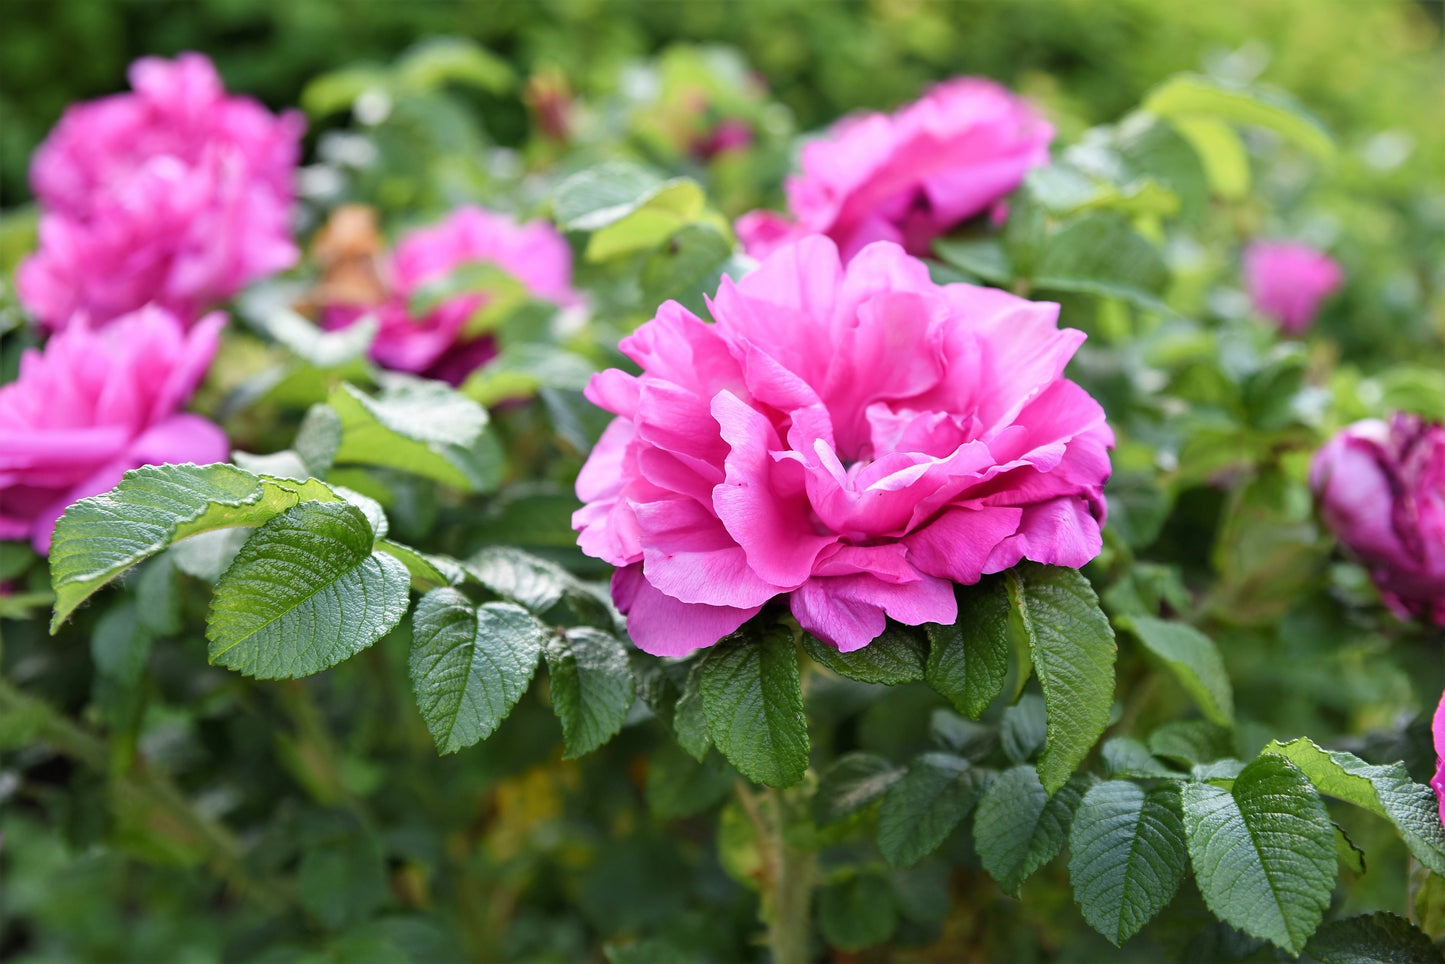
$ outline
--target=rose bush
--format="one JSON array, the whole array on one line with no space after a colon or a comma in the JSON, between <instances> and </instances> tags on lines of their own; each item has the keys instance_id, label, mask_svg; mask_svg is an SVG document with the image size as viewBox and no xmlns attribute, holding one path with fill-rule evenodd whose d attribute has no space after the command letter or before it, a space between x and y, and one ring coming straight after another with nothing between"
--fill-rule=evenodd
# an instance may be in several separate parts
<instances>
[{"instance_id":1,"label":"rose bush","mask_svg":"<svg viewBox=\"0 0 1445 964\"><path fill-rule=\"evenodd\" d=\"M18 379L0 387L0 539L27 538L41 555L48 551L54 522L74 501L110 490L127 470L150 463L221 461L230 454L226 436L218 426L201 416L181 412L215 357L225 316L215 312L200 319L188 332L167 309L151 306L115 319L102 329L93 329L83 316L74 319L41 350L28 350L21 359Z\"/></svg>"},{"instance_id":2,"label":"rose bush","mask_svg":"<svg viewBox=\"0 0 1445 964\"><path fill-rule=\"evenodd\" d=\"M290 267L299 255L292 237L293 183L305 122L295 110L276 117L251 98L228 96L210 60L198 54L184 54L172 61L144 57L130 68L131 92L71 107L32 159L31 185L41 206L39 249L18 268L17 285L22 302L48 327L59 330L81 311L97 326L154 301L189 324L204 310L230 298L247 283Z\"/></svg>"},{"instance_id":3,"label":"rose bush","mask_svg":"<svg viewBox=\"0 0 1445 964\"><path fill-rule=\"evenodd\" d=\"M952 623L958 616L951 583L971 584L1026 559L1077 568L1098 554L1112 436L1099 404L1061 373L1084 334L1056 327L1057 306L1029 302L992 289L931 283L926 266L889 241L870 245L844 266L832 241L816 236L778 249L738 283L726 279L708 305L716 324L709 325L672 302L620 346L644 371L638 378L613 368L593 378L587 397L617 415L578 477L577 494L587 504L573 516L584 551L619 567L612 591L636 644L655 655L682 656L733 631L775 596L786 594L799 625L846 653L866 645L883 631L886 615L905 624Z\"/></svg>"}]
</instances>

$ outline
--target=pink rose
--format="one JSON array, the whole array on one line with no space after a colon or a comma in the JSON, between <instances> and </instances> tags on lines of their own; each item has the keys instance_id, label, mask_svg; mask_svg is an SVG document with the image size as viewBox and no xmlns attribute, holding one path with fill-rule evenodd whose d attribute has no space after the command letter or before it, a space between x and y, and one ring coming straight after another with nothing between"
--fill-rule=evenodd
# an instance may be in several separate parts
<instances>
[{"instance_id":1,"label":"pink rose","mask_svg":"<svg viewBox=\"0 0 1445 964\"><path fill-rule=\"evenodd\" d=\"M928 254L932 240L966 219L981 214L1017 187L1031 168L1048 163L1053 126L1005 88L985 78L962 77L934 86L923 98L890 115L870 113L844 119L826 137L806 145L801 157L802 174L790 177L785 186L790 211L798 223L781 237L779 219L767 212L754 212L738 220L737 233L750 254L762 258L781 243L812 233L826 234L837 243L846 261L870 242L884 239L904 245L911 254Z\"/></svg>"},{"instance_id":2,"label":"pink rose","mask_svg":"<svg viewBox=\"0 0 1445 964\"><path fill-rule=\"evenodd\" d=\"M1061 373L1085 335L1056 325L1058 305L1031 302L992 288L932 284L926 266L892 243L869 244L844 268L832 240L816 236L780 248L737 284L725 278L710 305L711 325L670 300L619 347L644 370L638 378L613 368L593 377L586 395L616 415L578 476L577 494L586 505L572 516L583 551L619 567L611 589L636 645L652 654L677 657L718 640L782 595L802 627L843 651L857 650L879 636L887 617L912 625L957 619L953 583L971 583L1026 559L1079 568L1100 552L1112 434L1099 403Z\"/></svg>"},{"instance_id":3,"label":"pink rose","mask_svg":"<svg viewBox=\"0 0 1445 964\"><path fill-rule=\"evenodd\" d=\"M84 318L75 319L40 350L29 349L21 359L18 379L0 387L0 539L29 538L37 552L47 554L55 521L74 501L113 489L125 471L146 464L222 461L228 457L227 438L218 426L201 417L177 412L190 398L215 355L226 316L212 312L186 331L165 308L148 306L95 331Z\"/></svg>"},{"instance_id":4,"label":"pink rose","mask_svg":"<svg viewBox=\"0 0 1445 964\"><path fill-rule=\"evenodd\" d=\"M331 305L325 311L322 324L329 329L345 328L368 314L379 318L380 328L371 350L372 357L383 366L459 384L473 370L495 355L495 345L489 336L468 338L464 330L470 318L487 303L486 293L467 293L444 301L423 317L413 317L408 301L423 286L442 279L459 266L478 262L494 264L518 280L532 297L564 305L577 301L571 289L571 251L553 226L539 220L519 225L506 215L474 207L462 207L436 225L411 232L400 240L386 268L391 295L379 305Z\"/></svg>"},{"instance_id":5,"label":"pink rose","mask_svg":"<svg viewBox=\"0 0 1445 964\"><path fill-rule=\"evenodd\" d=\"M1298 335L1310 327L1322 301L1343 285L1343 273L1339 264L1324 253L1299 243L1258 241L1249 245L1244 254L1243 267L1246 285L1256 310L1277 322L1286 334Z\"/></svg>"},{"instance_id":6,"label":"pink rose","mask_svg":"<svg viewBox=\"0 0 1445 964\"><path fill-rule=\"evenodd\" d=\"M30 181L41 206L40 249L21 264L16 279L22 302L50 328L59 329L80 311L98 325L154 301L188 323L206 308L227 299L251 281L290 267L299 255L291 234L292 184L305 123L298 111L274 116L253 99L227 96L212 63L200 54L183 54L174 61L143 57L129 71L133 91L70 107L33 158Z\"/></svg>"},{"instance_id":7,"label":"pink rose","mask_svg":"<svg viewBox=\"0 0 1445 964\"><path fill-rule=\"evenodd\" d=\"M722 153L745 150L753 145L754 139L753 127L746 121L736 118L726 118L719 121L709 129L693 137L690 143L689 152L693 157L704 162L712 159Z\"/></svg>"},{"instance_id":8,"label":"pink rose","mask_svg":"<svg viewBox=\"0 0 1445 964\"><path fill-rule=\"evenodd\" d=\"M1445 694L1442 695L1441 701L1435 712L1432 724L1433 742L1437 757L1437 771L1430 784L1435 791L1439 801L1441 820L1445 823Z\"/></svg>"},{"instance_id":9,"label":"pink rose","mask_svg":"<svg viewBox=\"0 0 1445 964\"><path fill-rule=\"evenodd\" d=\"M1325 522L1340 540L1369 570L1386 603L1402 618L1421 615L1445 627L1445 426L1430 423L1416 415L1396 414L1389 423L1370 419L1353 424L1335 436L1314 456L1309 479Z\"/></svg>"}]
</instances>

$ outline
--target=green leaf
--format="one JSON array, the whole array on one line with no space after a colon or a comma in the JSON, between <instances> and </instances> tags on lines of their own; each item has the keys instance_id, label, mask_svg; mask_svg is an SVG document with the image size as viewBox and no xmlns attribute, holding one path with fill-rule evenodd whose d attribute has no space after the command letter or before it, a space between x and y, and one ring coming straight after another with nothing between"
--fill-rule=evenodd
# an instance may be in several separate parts
<instances>
[{"instance_id":1,"label":"green leaf","mask_svg":"<svg viewBox=\"0 0 1445 964\"><path fill-rule=\"evenodd\" d=\"M635 686L625 647L614 635L588 627L570 627L562 634L554 634L543 651L548 665L553 706L562 726L566 751L564 759L580 757L604 744L620 731L635 698Z\"/></svg>"},{"instance_id":2,"label":"green leaf","mask_svg":"<svg viewBox=\"0 0 1445 964\"><path fill-rule=\"evenodd\" d=\"M1168 307L1159 299L1169 282L1169 271L1158 250L1133 228L1127 215L1111 212L1097 212L1072 219L1047 238L1031 279L1036 288L1091 294L1124 300L1148 310L1167 311Z\"/></svg>"},{"instance_id":3,"label":"green leaf","mask_svg":"<svg viewBox=\"0 0 1445 964\"><path fill-rule=\"evenodd\" d=\"M646 775L645 795L648 806L654 815L665 820L688 817L715 805L727 796L737 778L736 772L716 753L708 754L702 762L698 762L679 746L664 742L651 756Z\"/></svg>"},{"instance_id":4,"label":"green leaf","mask_svg":"<svg viewBox=\"0 0 1445 964\"><path fill-rule=\"evenodd\" d=\"M714 744L708 732L708 723L704 707L701 683L702 659L692 665L684 682L683 689L676 702L672 723L679 745L697 761L702 762Z\"/></svg>"},{"instance_id":5,"label":"green leaf","mask_svg":"<svg viewBox=\"0 0 1445 964\"><path fill-rule=\"evenodd\" d=\"M1173 123L1179 134L1187 140L1199 156L1211 188L1216 195L1231 200L1242 200L1249 195L1251 179L1248 153L1242 140L1232 127L1219 118L1206 115L1188 115L1172 118Z\"/></svg>"},{"instance_id":6,"label":"green leaf","mask_svg":"<svg viewBox=\"0 0 1445 964\"><path fill-rule=\"evenodd\" d=\"M1008 574L1011 628L1026 640L1042 688L1047 711L1047 743L1038 764L1040 779L1050 794L1061 788L1108 725L1113 699L1116 648L1113 632L1087 579L1076 570L1028 563L1016 567Z\"/></svg>"},{"instance_id":7,"label":"green leaf","mask_svg":"<svg viewBox=\"0 0 1445 964\"><path fill-rule=\"evenodd\" d=\"M489 737L527 689L550 632L524 609L509 603L488 603L476 608L458 589L443 588L430 592L418 603L413 619L413 642L410 658L410 674L418 705L440 753L451 753Z\"/></svg>"},{"instance_id":8,"label":"green leaf","mask_svg":"<svg viewBox=\"0 0 1445 964\"><path fill-rule=\"evenodd\" d=\"M1403 764L1372 765L1347 752L1324 750L1308 739L1302 737L1287 743L1272 742L1260 752L1284 757L1300 769L1320 793L1339 799L1389 820L1397 829L1410 852L1421 864L1438 874L1445 874L1445 828L1440 821L1438 800L1431 788L1413 782Z\"/></svg>"},{"instance_id":9,"label":"green leaf","mask_svg":"<svg viewBox=\"0 0 1445 964\"><path fill-rule=\"evenodd\" d=\"M53 634L81 602L117 576L179 540L216 529L258 525L305 500L336 501L341 499L323 483L261 478L225 463L201 466L191 464L146 466L128 472L111 492L77 501L57 522L50 555L51 580L57 594L50 630Z\"/></svg>"},{"instance_id":10,"label":"green leaf","mask_svg":"<svg viewBox=\"0 0 1445 964\"><path fill-rule=\"evenodd\" d=\"M687 224L668 239L666 244L648 258L641 272L642 305L649 309L674 299L698 315L706 311L704 296L715 292L734 249L730 240L709 223Z\"/></svg>"},{"instance_id":11,"label":"green leaf","mask_svg":"<svg viewBox=\"0 0 1445 964\"><path fill-rule=\"evenodd\" d=\"M1035 759L1046 745L1048 717L1044 700L1036 694L1027 693L1017 703L1004 709L999 727L999 736L1001 747L1010 761L1016 763L1025 763Z\"/></svg>"},{"instance_id":12,"label":"green leaf","mask_svg":"<svg viewBox=\"0 0 1445 964\"><path fill-rule=\"evenodd\" d=\"M1116 737L1106 741L1101 747L1100 756L1105 772L1109 777L1158 778L1178 778L1183 775L1172 770L1156 759L1142 743L1129 737Z\"/></svg>"},{"instance_id":13,"label":"green leaf","mask_svg":"<svg viewBox=\"0 0 1445 964\"><path fill-rule=\"evenodd\" d=\"M405 567L393 557L373 550L373 530L361 510L350 504L308 502L291 508L263 524L253 533L216 585L207 623L210 661L258 678L287 678L315 674L372 645L401 621L409 603L410 578Z\"/></svg>"},{"instance_id":14,"label":"green leaf","mask_svg":"<svg viewBox=\"0 0 1445 964\"><path fill-rule=\"evenodd\" d=\"M867 807L881 798L904 775L904 771L883 758L869 753L853 752L839 757L822 774L811 804L814 821L821 828L838 822Z\"/></svg>"},{"instance_id":15,"label":"green leaf","mask_svg":"<svg viewBox=\"0 0 1445 964\"><path fill-rule=\"evenodd\" d=\"M821 888L818 897L818 925L824 939L830 946L846 951L856 951L882 944L889 940L898 924L898 915L892 888L887 880L875 874L865 873Z\"/></svg>"},{"instance_id":16,"label":"green leaf","mask_svg":"<svg viewBox=\"0 0 1445 964\"><path fill-rule=\"evenodd\" d=\"M924 679L924 666L928 653L928 642L917 629L889 622L879 637L859 650L843 653L806 632L803 637L804 649L813 660L841 676L866 683L897 684L918 681Z\"/></svg>"},{"instance_id":17,"label":"green leaf","mask_svg":"<svg viewBox=\"0 0 1445 964\"><path fill-rule=\"evenodd\" d=\"M620 220L633 212L657 191L663 181L654 173L629 162L612 161L590 167L568 178L559 185L553 198L553 215L559 227L565 231L595 231Z\"/></svg>"},{"instance_id":18,"label":"green leaf","mask_svg":"<svg viewBox=\"0 0 1445 964\"><path fill-rule=\"evenodd\" d=\"M1009 635L1009 599L1005 578L986 577L977 586L956 588L959 616L952 626L929 624L924 627L930 642L924 678L932 688L947 699L958 712L975 720L1002 691L1008 672L1010 644Z\"/></svg>"},{"instance_id":19,"label":"green leaf","mask_svg":"<svg viewBox=\"0 0 1445 964\"><path fill-rule=\"evenodd\" d=\"M561 601L567 590L575 583L575 579L559 566L510 546L489 546L472 556L465 564L466 572L489 590L538 614L545 612Z\"/></svg>"},{"instance_id":20,"label":"green leaf","mask_svg":"<svg viewBox=\"0 0 1445 964\"><path fill-rule=\"evenodd\" d=\"M585 261L599 262L653 248L703 217L706 204L706 197L699 183L687 178L675 178L661 184L638 199L636 206L622 217L594 231L584 252Z\"/></svg>"},{"instance_id":21,"label":"green leaf","mask_svg":"<svg viewBox=\"0 0 1445 964\"><path fill-rule=\"evenodd\" d=\"M1298 954L1323 917L1338 870L1333 825L1319 795L1302 772L1282 757L1266 753L1245 767L1229 790L1203 783L1186 783L1181 792L1189 851L1199 889L1212 913L1232 926Z\"/></svg>"},{"instance_id":22,"label":"green leaf","mask_svg":"<svg viewBox=\"0 0 1445 964\"><path fill-rule=\"evenodd\" d=\"M287 349L305 363L319 369L334 369L363 361L378 331L379 323L374 317L363 317L354 324L336 331L326 331L306 319L284 304L262 303L259 298L243 299L241 313L251 327Z\"/></svg>"},{"instance_id":23,"label":"green leaf","mask_svg":"<svg viewBox=\"0 0 1445 964\"><path fill-rule=\"evenodd\" d=\"M1227 727L1233 723L1233 692L1221 655L1213 641L1194 627L1182 622L1164 620L1142 615L1118 618L1120 627L1129 631L1172 672L1209 721Z\"/></svg>"},{"instance_id":24,"label":"green leaf","mask_svg":"<svg viewBox=\"0 0 1445 964\"><path fill-rule=\"evenodd\" d=\"M789 628L776 624L762 630L746 627L707 650L699 663L699 688L709 737L726 758L749 780L775 787L791 786L801 780L808 764L809 742L795 645Z\"/></svg>"},{"instance_id":25,"label":"green leaf","mask_svg":"<svg viewBox=\"0 0 1445 964\"><path fill-rule=\"evenodd\" d=\"M995 285L1010 285L1014 279L1014 272L1007 253L999 242L991 239L953 240L938 239L934 243L934 252L946 263L962 269L981 280Z\"/></svg>"},{"instance_id":26,"label":"green leaf","mask_svg":"<svg viewBox=\"0 0 1445 964\"><path fill-rule=\"evenodd\" d=\"M470 492L492 491L500 481L501 455L494 439L487 433L488 415L480 405L439 383L425 380L400 383L378 398L372 398L347 383L337 387L327 400L341 421L341 441L334 455L335 464L383 466L422 476Z\"/></svg>"},{"instance_id":27,"label":"green leaf","mask_svg":"<svg viewBox=\"0 0 1445 964\"><path fill-rule=\"evenodd\" d=\"M1147 741L1149 751L1158 757L1187 766L1198 764L1206 764L1230 755L1234 751L1229 729L1203 720L1182 720L1165 724L1150 734Z\"/></svg>"},{"instance_id":28,"label":"green leaf","mask_svg":"<svg viewBox=\"0 0 1445 964\"><path fill-rule=\"evenodd\" d=\"M1426 934L1408 920L1386 912L1376 913L1326 923L1311 937L1305 947L1305 953L1320 964L1441 964L1445 957Z\"/></svg>"},{"instance_id":29,"label":"green leaf","mask_svg":"<svg viewBox=\"0 0 1445 964\"><path fill-rule=\"evenodd\" d=\"M385 539L378 539L374 548L395 558L406 567L411 577L413 588L423 592L443 586L457 586L466 579L466 574L461 565L448 557L423 553L408 546Z\"/></svg>"},{"instance_id":30,"label":"green leaf","mask_svg":"<svg viewBox=\"0 0 1445 964\"><path fill-rule=\"evenodd\" d=\"M1176 118L1202 115L1240 123L1266 127L1305 150L1319 157L1328 157L1334 153L1334 139L1325 126L1294 99L1278 92L1250 90L1192 74L1181 74L1168 79L1148 94L1142 105L1143 109L1161 117Z\"/></svg>"},{"instance_id":31,"label":"green leaf","mask_svg":"<svg viewBox=\"0 0 1445 964\"><path fill-rule=\"evenodd\" d=\"M516 75L509 62L469 39L458 37L440 37L425 40L409 48L398 60L394 69L398 84L408 90L423 93L437 89L448 83L463 83L497 94L507 93L516 83Z\"/></svg>"},{"instance_id":32,"label":"green leaf","mask_svg":"<svg viewBox=\"0 0 1445 964\"><path fill-rule=\"evenodd\" d=\"M967 760L949 754L929 753L917 758L910 764L906 773L886 791L879 813L877 837L880 850L893 867L909 866L939 847L956 826L973 810L988 779L986 772L973 768Z\"/></svg>"},{"instance_id":33,"label":"green leaf","mask_svg":"<svg viewBox=\"0 0 1445 964\"><path fill-rule=\"evenodd\" d=\"M150 629L145 623L138 605L127 602L108 611L96 623L90 642L91 657L97 676L126 687L134 686L142 677L151 652L154 638Z\"/></svg>"},{"instance_id":34,"label":"green leaf","mask_svg":"<svg viewBox=\"0 0 1445 964\"><path fill-rule=\"evenodd\" d=\"M1078 774L1051 796L1047 793L1034 766L1020 765L1003 772L990 783L979 802L974 824L975 844L984 867L1005 891L1016 896L1022 883L1036 870L1054 858L1062 849L1068 838L1071 820L1083 797L1097 779L1090 774Z\"/></svg>"},{"instance_id":35,"label":"green leaf","mask_svg":"<svg viewBox=\"0 0 1445 964\"><path fill-rule=\"evenodd\" d=\"M1074 816L1069 841L1070 854L1069 871L1075 897L1088 923L1118 947L1135 934L1173 899L1189 864L1178 786L1162 785L1146 791L1130 781L1116 780L1098 784L1085 794Z\"/></svg>"}]
</instances>

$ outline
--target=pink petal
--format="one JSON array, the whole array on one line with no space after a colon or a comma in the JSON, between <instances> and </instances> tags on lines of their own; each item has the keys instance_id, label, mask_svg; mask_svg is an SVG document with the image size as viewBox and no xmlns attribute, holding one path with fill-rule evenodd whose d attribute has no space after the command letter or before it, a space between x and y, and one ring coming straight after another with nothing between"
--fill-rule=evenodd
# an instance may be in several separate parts
<instances>
[{"instance_id":1,"label":"pink petal","mask_svg":"<svg viewBox=\"0 0 1445 964\"><path fill-rule=\"evenodd\" d=\"M761 606L743 609L683 603L658 591L644 578L640 564L616 570L612 580L612 595L617 606L627 617L628 633L639 649L658 657L681 657L713 644L734 631L760 610Z\"/></svg>"}]
</instances>

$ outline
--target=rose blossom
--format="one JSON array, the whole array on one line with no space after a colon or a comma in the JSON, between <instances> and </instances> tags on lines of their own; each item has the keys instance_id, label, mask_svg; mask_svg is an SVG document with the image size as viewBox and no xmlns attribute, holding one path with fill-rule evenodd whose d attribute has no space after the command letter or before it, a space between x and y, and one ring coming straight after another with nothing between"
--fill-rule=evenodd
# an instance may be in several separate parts
<instances>
[{"instance_id":1,"label":"rose blossom","mask_svg":"<svg viewBox=\"0 0 1445 964\"><path fill-rule=\"evenodd\" d=\"M887 616L910 625L957 619L953 583L971 583L1026 559L1079 568L1100 551L1112 435L1099 403L1061 373L1085 335L1056 326L1058 305L1026 301L997 289L931 283L926 266L890 242L871 244L844 267L832 240L816 236L780 248L737 284L725 277L709 308L715 323L707 324L671 300L619 347L644 369L640 378L612 369L594 376L585 395L616 415L577 478L577 494L586 505L572 517L583 551L619 567L611 589L636 644L649 653L674 657L716 642L776 597L786 596L800 626L843 651L856 650L880 635Z\"/></svg>"},{"instance_id":2,"label":"rose blossom","mask_svg":"<svg viewBox=\"0 0 1445 964\"><path fill-rule=\"evenodd\" d=\"M31 184L40 203L39 251L21 263L16 279L22 302L48 326L57 330L82 310L97 325L154 301L188 323L209 306L228 299L249 282L292 266L299 255L291 236L292 182L305 123L297 111L275 116L251 98L228 96L211 62L200 54L183 54L173 61L142 57L128 72L134 91L72 106L36 153L31 166Z\"/></svg>"},{"instance_id":3,"label":"rose blossom","mask_svg":"<svg viewBox=\"0 0 1445 964\"><path fill-rule=\"evenodd\" d=\"M1325 522L1349 551L1368 568L1386 603L1401 617L1423 616L1445 626L1445 426L1428 422L1418 416L1400 413L1387 422L1372 419L1355 423L1336 435L1314 457L1309 478Z\"/></svg>"},{"instance_id":4,"label":"rose blossom","mask_svg":"<svg viewBox=\"0 0 1445 964\"><path fill-rule=\"evenodd\" d=\"M1286 334L1299 335L1310 327L1322 301L1341 287L1344 277L1340 265L1324 253L1299 243L1259 241L1249 245L1244 254L1243 267L1246 285L1256 310L1277 322Z\"/></svg>"},{"instance_id":5,"label":"rose blossom","mask_svg":"<svg viewBox=\"0 0 1445 964\"><path fill-rule=\"evenodd\" d=\"M540 221L518 224L506 215L474 207L462 207L436 225L411 232L400 241L384 270L391 290L385 302L373 305L331 305L323 315L323 325L330 329L345 328L365 316L376 316L381 324L370 353L382 366L458 383L496 353L490 336L468 337L465 331L469 319L487 303L487 293L466 293L445 300L422 317L413 316L409 301L424 285L441 280L459 266L471 263L491 263L517 279L532 297L564 305L577 301L570 287L571 251L552 225Z\"/></svg>"},{"instance_id":6,"label":"rose blossom","mask_svg":"<svg viewBox=\"0 0 1445 964\"><path fill-rule=\"evenodd\" d=\"M1439 801L1441 821L1445 824L1445 694L1442 694L1441 701L1435 712L1432 725L1433 742L1437 757L1437 770L1430 784L1435 791Z\"/></svg>"},{"instance_id":7,"label":"rose blossom","mask_svg":"<svg viewBox=\"0 0 1445 964\"><path fill-rule=\"evenodd\" d=\"M228 457L228 443L220 428L198 415L178 414L203 377L216 352L225 315L207 314L187 332L165 308L148 306L95 331L84 318L74 320L40 350L30 349L22 356L17 380L0 387L0 539L29 538L37 552L47 554L55 521L74 501L112 489L127 470L146 464L221 461Z\"/></svg>"},{"instance_id":8,"label":"rose blossom","mask_svg":"<svg viewBox=\"0 0 1445 964\"><path fill-rule=\"evenodd\" d=\"M794 223L768 211L753 212L738 220L737 233L750 254L761 258L782 243L810 233L825 233L837 243L846 261L872 240L889 240L904 245L911 254L927 254L933 239L959 223L990 208L1020 184L1029 169L1047 163L1054 130L1050 124L1007 89L985 78L960 77L935 86L922 98L891 115L869 113L844 119L824 138L808 144L801 153L802 174L790 177L784 186Z\"/></svg>"}]
</instances>

